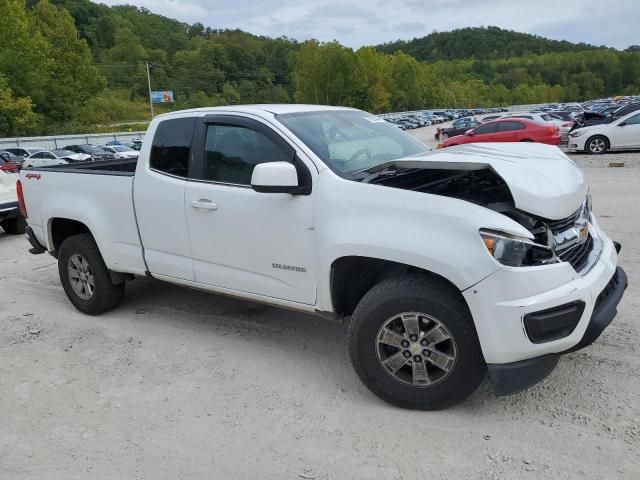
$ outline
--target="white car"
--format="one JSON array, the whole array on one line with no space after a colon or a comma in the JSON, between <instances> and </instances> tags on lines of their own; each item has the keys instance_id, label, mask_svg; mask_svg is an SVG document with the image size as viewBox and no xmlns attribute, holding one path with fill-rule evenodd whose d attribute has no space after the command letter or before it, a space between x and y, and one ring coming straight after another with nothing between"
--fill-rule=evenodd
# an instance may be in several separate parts
<instances>
[{"instance_id":1,"label":"white car","mask_svg":"<svg viewBox=\"0 0 640 480\"><path fill-rule=\"evenodd\" d=\"M19 210L16 189L18 177L16 166L11 163L8 158L0 157L0 225L6 233L13 234L20 234L25 233L25 229L26 223Z\"/></svg>"},{"instance_id":2,"label":"white car","mask_svg":"<svg viewBox=\"0 0 640 480\"><path fill-rule=\"evenodd\" d=\"M131 148L121 145L107 145L100 147L105 151L113 154L116 159L125 159L138 158L140 152Z\"/></svg>"},{"instance_id":3,"label":"white car","mask_svg":"<svg viewBox=\"0 0 640 480\"><path fill-rule=\"evenodd\" d=\"M61 283L71 303L83 313L97 315L117 307L124 298L125 281L141 276L350 322L346 341L355 371L372 392L392 404L410 408L435 409L454 405L475 391L487 372L497 394L515 393L540 381L553 370L562 354L589 346L612 321L627 284L625 272L617 264L619 246L600 228L592 210L586 180L580 168L556 147L535 143L483 143L433 150L378 117L359 110L326 106L294 105L257 105L194 109L155 116L149 127L138 160L21 170L28 237L34 254L49 251L58 261ZM590 383L567 386L590 392Z\"/></svg>"},{"instance_id":4,"label":"white car","mask_svg":"<svg viewBox=\"0 0 640 480\"><path fill-rule=\"evenodd\" d=\"M523 113L510 113L500 116L501 119L506 118L518 118L527 119L539 124L556 125L558 128L562 143L567 143L569 134L574 122L565 120L552 113L537 113L525 112Z\"/></svg>"},{"instance_id":5,"label":"white car","mask_svg":"<svg viewBox=\"0 0 640 480\"><path fill-rule=\"evenodd\" d=\"M43 150L43 148L33 147L27 147L29 148L21 147L2 148L5 150L19 157L21 157L17 163L21 165L25 159L31 155Z\"/></svg>"},{"instance_id":6,"label":"white car","mask_svg":"<svg viewBox=\"0 0 640 480\"><path fill-rule=\"evenodd\" d=\"M611 122L611 123L589 126L577 129L573 131L569 134L569 140L568 149L571 151L582 151L592 154L601 154L611 150L640 149L640 111L635 111Z\"/></svg>"},{"instance_id":7,"label":"white car","mask_svg":"<svg viewBox=\"0 0 640 480\"><path fill-rule=\"evenodd\" d=\"M56 165L60 165L69 163L86 161L91 159L91 155L80 153L76 153L70 150L60 149L54 149L52 150L43 150L35 153L25 159L23 163L23 168L44 167Z\"/></svg>"}]
</instances>

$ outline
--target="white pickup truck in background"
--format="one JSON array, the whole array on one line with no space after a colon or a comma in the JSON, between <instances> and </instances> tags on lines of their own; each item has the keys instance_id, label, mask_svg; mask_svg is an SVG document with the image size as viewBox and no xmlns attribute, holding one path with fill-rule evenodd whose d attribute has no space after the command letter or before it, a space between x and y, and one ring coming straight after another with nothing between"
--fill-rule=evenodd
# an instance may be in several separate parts
<instances>
[{"instance_id":1,"label":"white pickup truck in background","mask_svg":"<svg viewBox=\"0 0 640 480\"><path fill-rule=\"evenodd\" d=\"M434 152L395 127L366 112L346 108L300 105L263 105L197 109L158 116L151 122L138 159L24 169L21 173L23 195L19 196L33 253L48 251L57 258L62 285L71 302L82 312L100 315L122 302L126 281L142 276L325 316L349 319L348 344L352 363L361 380L380 398L405 408L441 409L464 399L475 390L487 372L497 394L511 394L537 383L553 370L561 354L590 345L612 321L628 280L616 261L619 247L598 227L582 171L556 147L532 143L467 145Z\"/></svg>"}]
</instances>

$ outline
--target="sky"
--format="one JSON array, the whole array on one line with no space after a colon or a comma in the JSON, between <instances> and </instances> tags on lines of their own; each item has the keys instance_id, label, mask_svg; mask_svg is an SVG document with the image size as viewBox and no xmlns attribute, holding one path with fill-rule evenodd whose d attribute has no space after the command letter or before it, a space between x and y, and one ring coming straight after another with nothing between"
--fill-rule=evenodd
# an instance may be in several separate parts
<instances>
[{"instance_id":1,"label":"sky","mask_svg":"<svg viewBox=\"0 0 640 480\"><path fill-rule=\"evenodd\" d=\"M121 4L132 4L162 15L189 23L199 22L212 28L237 28L254 34L275 37L285 36L299 40L314 38L323 41L337 40L343 44L355 48L365 45L374 45L400 39L406 40L424 36L434 31L447 31L457 28L492 25L516 31L535 34L555 39L609 46L621 49L633 44L640 44L640 0L513 0L233 0L100 0L108 5Z\"/></svg>"}]
</instances>

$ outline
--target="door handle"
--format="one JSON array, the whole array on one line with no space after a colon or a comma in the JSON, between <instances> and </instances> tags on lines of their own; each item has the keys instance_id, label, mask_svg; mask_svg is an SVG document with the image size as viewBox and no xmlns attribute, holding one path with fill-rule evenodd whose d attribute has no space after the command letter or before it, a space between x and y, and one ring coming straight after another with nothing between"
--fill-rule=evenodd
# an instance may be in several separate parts
<instances>
[{"instance_id":1,"label":"door handle","mask_svg":"<svg viewBox=\"0 0 640 480\"><path fill-rule=\"evenodd\" d=\"M208 199L202 199L198 200L194 200L190 202L192 207L197 209L212 210L216 210L218 209L218 205L210 200Z\"/></svg>"}]
</instances>

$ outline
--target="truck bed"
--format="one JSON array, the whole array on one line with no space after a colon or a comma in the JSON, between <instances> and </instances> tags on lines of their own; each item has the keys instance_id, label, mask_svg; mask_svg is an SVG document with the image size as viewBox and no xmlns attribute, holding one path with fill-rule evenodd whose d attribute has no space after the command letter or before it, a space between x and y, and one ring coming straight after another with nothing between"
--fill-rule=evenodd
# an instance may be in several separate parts
<instances>
[{"instance_id":1,"label":"truck bed","mask_svg":"<svg viewBox=\"0 0 640 480\"><path fill-rule=\"evenodd\" d=\"M56 219L64 219L78 222L86 226L93 235L108 268L114 271L141 274L145 272L142 248L138 232L133 201L134 173L137 161L134 159L86 162L38 168L27 168L22 170L20 175L28 217L28 222L40 244L50 251L54 251L53 235Z\"/></svg>"},{"instance_id":2,"label":"truck bed","mask_svg":"<svg viewBox=\"0 0 640 480\"><path fill-rule=\"evenodd\" d=\"M137 159L123 159L121 160L93 161L78 162L61 165L57 165L45 167L33 167L24 170L26 171L41 171L62 172L84 174L103 175L132 176L134 175L137 163Z\"/></svg>"}]
</instances>

